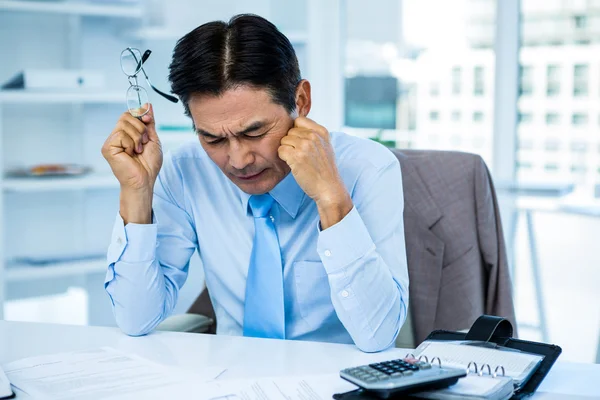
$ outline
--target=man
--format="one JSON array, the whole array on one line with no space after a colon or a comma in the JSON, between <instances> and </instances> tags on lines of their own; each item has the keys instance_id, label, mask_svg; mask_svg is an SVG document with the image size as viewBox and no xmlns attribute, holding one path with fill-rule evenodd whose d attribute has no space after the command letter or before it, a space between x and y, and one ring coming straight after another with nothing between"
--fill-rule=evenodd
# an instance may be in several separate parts
<instances>
[{"instance_id":1,"label":"man","mask_svg":"<svg viewBox=\"0 0 600 400\"><path fill-rule=\"evenodd\" d=\"M120 208L108 253L106 289L112 301L118 326L129 335L146 335L171 313L187 276L189 261L196 248L200 255L218 323L218 334L354 343L363 351L380 351L392 345L406 317L408 302L408 280L403 225L403 196L399 163L392 153L377 143L329 131L307 117L311 108L311 85L301 78L296 55L288 39L269 22L257 16L241 15L228 21L206 23L183 37L174 49L169 78L173 93L181 99L198 135L199 143L178 149L164 161L152 111L138 119L125 112L101 150L121 185Z\"/></svg>"}]
</instances>

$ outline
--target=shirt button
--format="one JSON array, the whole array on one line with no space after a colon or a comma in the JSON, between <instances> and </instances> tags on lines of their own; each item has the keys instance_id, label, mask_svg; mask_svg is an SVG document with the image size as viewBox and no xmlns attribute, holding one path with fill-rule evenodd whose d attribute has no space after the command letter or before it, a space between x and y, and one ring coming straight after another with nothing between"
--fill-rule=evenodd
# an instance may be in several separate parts
<instances>
[{"instance_id":1,"label":"shirt button","mask_svg":"<svg viewBox=\"0 0 600 400\"><path fill-rule=\"evenodd\" d=\"M116 242L118 245L122 245L123 244L123 240L122 237L118 237L116 241Z\"/></svg>"},{"instance_id":2,"label":"shirt button","mask_svg":"<svg viewBox=\"0 0 600 400\"><path fill-rule=\"evenodd\" d=\"M343 298L347 298L349 296L349 292L347 290L343 290L341 293L341 295Z\"/></svg>"},{"instance_id":3,"label":"shirt button","mask_svg":"<svg viewBox=\"0 0 600 400\"><path fill-rule=\"evenodd\" d=\"M270 216L269 217L272 223L273 222L274 224L275 220L275 219L272 215Z\"/></svg>"},{"instance_id":4,"label":"shirt button","mask_svg":"<svg viewBox=\"0 0 600 400\"><path fill-rule=\"evenodd\" d=\"M325 249L324 254L326 257L330 257L332 253L331 252L330 250L326 250Z\"/></svg>"}]
</instances>

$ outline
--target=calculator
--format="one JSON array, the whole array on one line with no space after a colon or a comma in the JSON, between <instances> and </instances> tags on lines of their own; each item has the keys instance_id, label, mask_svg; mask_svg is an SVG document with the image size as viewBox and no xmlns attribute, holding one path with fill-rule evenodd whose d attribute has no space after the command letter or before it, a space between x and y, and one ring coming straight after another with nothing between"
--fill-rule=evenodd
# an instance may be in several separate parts
<instances>
[{"instance_id":1,"label":"calculator","mask_svg":"<svg viewBox=\"0 0 600 400\"><path fill-rule=\"evenodd\" d=\"M461 378L466 376L467 372L463 369L449 368L423 361L403 359L398 359L350 368L340 371L340 377L381 398L388 398L393 396L443 388L447 387L455 383Z\"/></svg>"}]
</instances>

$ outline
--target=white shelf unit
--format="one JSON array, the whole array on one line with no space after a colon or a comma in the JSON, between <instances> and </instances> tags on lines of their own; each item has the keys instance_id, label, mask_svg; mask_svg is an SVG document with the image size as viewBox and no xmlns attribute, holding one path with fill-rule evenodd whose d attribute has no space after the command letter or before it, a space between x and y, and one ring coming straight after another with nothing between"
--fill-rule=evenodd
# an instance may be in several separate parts
<instances>
[{"instance_id":1,"label":"white shelf unit","mask_svg":"<svg viewBox=\"0 0 600 400\"><path fill-rule=\"evenodd\" d=\"M50 294L52 290L64 290L66 285L84 285L89 295L89 315L91 324L112 324L113 319L106 295L102 288L102 272L106 270L105 257L35 265L16 263L11 260L25 258L52 258L56 254L66 254L101 254L109 240L110 231L104 227L98 228L97 221L114 221L114 208L118 206L118 181L103 164L105 171L70 177L12 177L5 175L22 153L25 166L50 160L67 161L69 155L84 163L101 162L100 147L102 138L111 133L106 121L113 125L119 113L105 110L119 110L125 107L126 78L118 69L118 53L132 42L121 36L123 26L136 26L143 23L144 10L140 4L77 0L54 1L32 1L0 0L0 22L4 33L11 32L12 38L7 35L0 39L9 61L0 63L0 74L6 79L24 68L97 68L108 73L107 90L0 90L0 226L0 319L3 319L3 303L7 295L13 299L20 298L22 287L31 296ZM15 236L26 235L38 226L50 245L41 244L38 250L34 241L22 238L27 244L15 251ZM49 138L42 143L49 148L31 150L47 128L47 136L61 134L53 141ZM116 88L114 77L122 79L123 88ZM24 116L26 128L22 128L16 115ZM90 240L97 244L88 252L85 246ZM97 212L107 215L95 216L97 205L105 203ZM50 27L50 34L43 30L46 23ZM61 220L63 214L71 219L65 222ZM32 204L38 208L28 212ZM52 252L54 242L58 250ZM13 216L24 216L25 220Z\"/></svg>"},{"instance_id":2,"label":"white shelf unit","mask_svg":"<svg viewBox=\"0 0 600 400\"><path fill-rule=\"evenodd\" d=\"M4 178L2 188L7 192L32 192L55 191L90 189L113 189L119 187L119 183L113 175L107 174L91 174L89 175L66 177L35 177L13 178Z\"/></svg>"},{"instance_id":3,"label":"white shelf unit","mask_svg":"<svg viewBox=\"0 0 600 400\"><path fill-rule=\"evenodd\" d=\"M55 263L51 265L35 266L27 264L13 264L7 265L5 273L5 279L7 283L14 282L33 282L37 280L69 277L78 276L84 276L88 274L99 274L106 271L106 258L94 259L59 263Z\"/></svg>"},{"instance_id":4,"label":"white shelf unit","mask_svg":"<svg viewBox=\"0 0 600 400\"><path fill-rule=\"evenodd\" d=\"M34 13L57 14L84 16L109 17L120 18L142 18L142 10L140 6L122 5L113 5L88 3L81 1L30 1L8 0L2 0L0 3L0 11L27 12Z\"/></svg>"},{"instance_id":5,"label":"white shelf unit","mask_svg":"<svg viewBox=\"0 0 600 400\"><path fill-rule=\"evenodd\" d=\"M126 104L125 92L104 92L82 91L50 91L18 90L4 90L0 92L0 103L11 104L112 104Z\"/></svg>"}]
</instances>

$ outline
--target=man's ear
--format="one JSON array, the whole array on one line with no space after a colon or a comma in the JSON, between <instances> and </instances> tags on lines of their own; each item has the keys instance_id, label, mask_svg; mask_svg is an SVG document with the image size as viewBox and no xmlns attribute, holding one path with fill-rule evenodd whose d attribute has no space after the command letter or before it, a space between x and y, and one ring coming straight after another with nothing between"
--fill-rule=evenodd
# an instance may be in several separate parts
<instances>
[{"instance_id":1,"label":"man's ear","mask_svg":"<svg viewBox=\"0 0 600 400\"><path fill-rule=\"evenodd\" d=\"M295 98L297 115L303 117L307 117L310 111L311 107L311 86L309 81L303 78L299 83L296 89L296 94Z\"/></svg>"}]
</instances>

